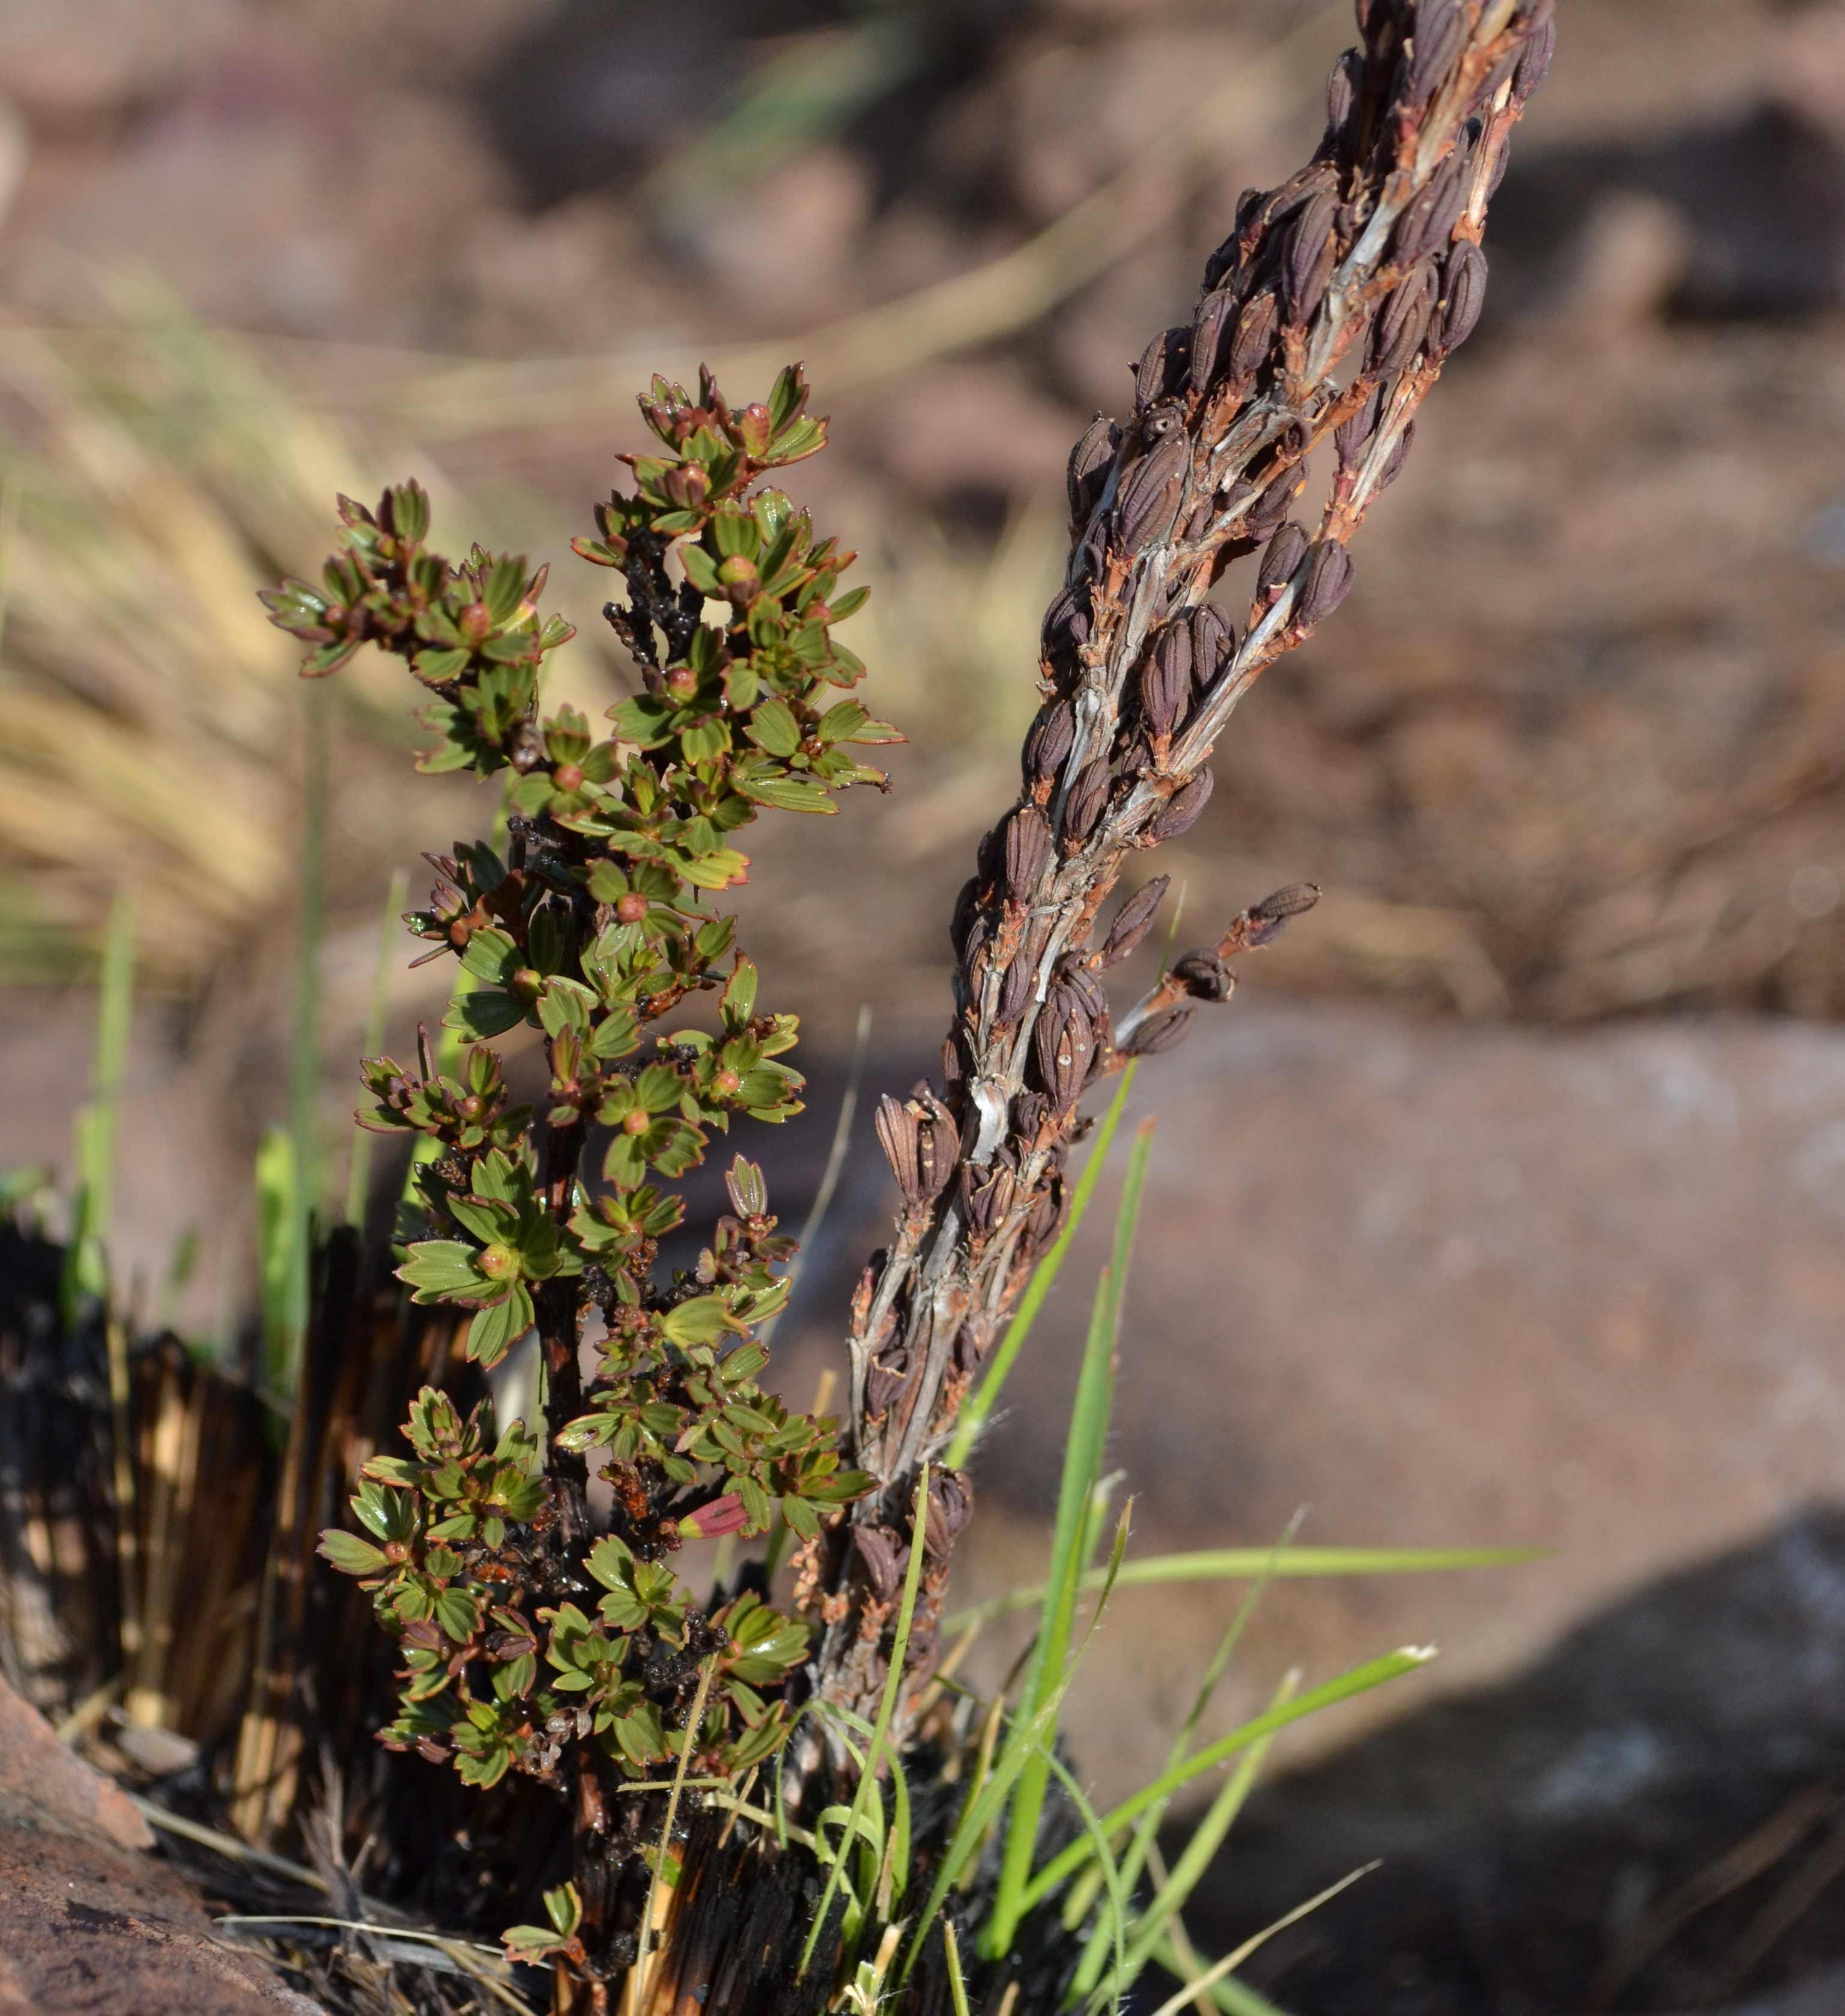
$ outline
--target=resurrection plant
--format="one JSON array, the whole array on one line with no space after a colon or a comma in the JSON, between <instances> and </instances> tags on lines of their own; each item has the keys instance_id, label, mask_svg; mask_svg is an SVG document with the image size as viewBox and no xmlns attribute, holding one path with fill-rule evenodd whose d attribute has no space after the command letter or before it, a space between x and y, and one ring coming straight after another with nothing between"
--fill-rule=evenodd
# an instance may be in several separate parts
<instances>
[{"instance_id":1,"label":"resurrection plant","mask_svg":"<svg viewBox=\"0 0 1845 2016\"><path fill-rule=\"evenodd\" d=\"M1317 630L1351 588L1351 537L1404 463L1422 400L1481 315L1486 270L1479 240L1514 124L1550 60L1550 0L1357 0L1360 42L1334 67L1326 133L1311 161L1277 189L1247 193L1189 319L1155 337L1135 369L1132 412L1094 422L1069 461L1070 563L1047 615L1019 799L987 835L953 916L956 1006L937 1085L881 1102L876 1129L903 1200L893 1237L865 1270L852 1307L848 1425L789 1413L762 1391L760 1327L787 1298L786 1258L758 1168L738 1156L726 1177L731 1208L691 1268L664 1273L658 1246L684 1215L675 1185L734 1117L779 1121L798 1110L793 1018L758 1009L756 974L715 900L748 869L733 841L761 808L831 812L837 790L885 779L851 752L897 736L850 696L864 668L832 632L863 597L838 586L850 560L763 477L823 445L798 365L760 403L732 408L706 373L695 396L656 378L640 407L658 442L575 550L625 584L605 613L641 673L602 739L573 711L542 711L540 673L569 628L539 613L545 571L476 549L456 563L430 550L425 494L408 483L369 510L342 499L343 541L317 587L290 581L267 599L323 675L369 641L401 656L433 694L423 770L507 773L505 846L456 845L412 930L463 968L448 1026L474 1044L456 1072L369 1060L367 1125L421 1135L399 1271L417 1298L470 1310L468 1353L491 1366L535 1327L544 1376L543 1429L495 1426L426 1391L406 1427L410 1453L373 1458L327 1557L364 1581L402 1651L402 1710L383 1737L485 1784L523 1772L570 1801L572 1864L546 1926L508 1934L515 1956L552 1965L559 2011L648 2007L741 2010L965 2006L958 1918L978 1993L1004 1979L1018 1924L1079 1851L1031 1874L1050 1759L1020 1776L997 1888L966 1892L968 1844L1003 1788L927 1715L951 1550L971 1507L968 1474L942 1461L996 1334L1067 1219L1065 1168L1091 1086L1181 1039L1198 1005L1230 997L1234 962L1316 900L1303 884L1259 901L1117 1015L1102 981L1152 929L1166 879L1146 880L1103 920L1130 860L1187 831L1206 808L1214 744L1261 671ZM685 1539L764 1536L779 1518L798 1543L791 1611L774 1609L762 1562L701 1604L672 1571ZM492 1040L524 1028L542 1036L546 1082L537 1109L514 1106ZM936 1875L931 1904L899 1934L906 1859ZM895 1758L900 1853L867 1787ZM758 1854L748 1897L697 1861ZM846 1862L876 1841L867 1881L830 1918ZM792 1928L801 1964L769 1985L754 1974ZM913 1839L903 1774L940 1780ZM953 1871L964 1894L913 1976ZM1212 593L1245 556L1249 583Z\"/></svg>"}]
</instances>

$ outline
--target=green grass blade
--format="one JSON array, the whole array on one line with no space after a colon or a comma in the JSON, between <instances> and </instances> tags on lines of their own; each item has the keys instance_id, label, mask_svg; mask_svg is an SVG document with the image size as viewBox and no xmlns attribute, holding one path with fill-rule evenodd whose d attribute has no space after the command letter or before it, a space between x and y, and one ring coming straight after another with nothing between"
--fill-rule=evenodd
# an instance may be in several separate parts
<instances>
[{"instance_id":1,"label":"green grass blade","mask_svg":"<svg viewBox=\"0 0 1845 2016\"><path fill-rule=\"evenodd\" d=\"M663 1821L640 1925L639 1951L636 1957L636 2007L645 2007L643 1992L653 1968L654 1953L663 1935L655 1931L658 1904L668 1862L672 1858L674 1825L687 1777L691 1756L697 1744L717 1660L714 1654L704 1661L687 1721Z\"/></svg>"},{"instance_id":2,"label":"green grass blade","mask_svg":"<svg viewBox=\"0 0 1845 2016\"><path fill-rule=\"evenodd\" d=\"M845 1854L856 1835L867 1797L877 1797L877 1776L904 1676L905 1660L913 1622L923 1560L930 1467L925 1461L919 1474L910 1557L877 1717L855 1795L840 1856L834 1863L803 1947L797 1978L805 1975L838 1887Z\"/></svg>"},{"instance_id":3,"label":"green grass blade","mask_svg":"<svg viewBox=\"0 0 1845 2016\"><path fill-rule=\"evenodd\" d=\"M383 1048L392 963L409 887L408 873L401 868L394 871L389 885L369 999L362 1055L368 1057L377 1055ZM344 1211L345 1222L356 1227L362 1226L368 1196L375 1136L371 1130L353 1125Z\"/></svg>"},{"instance_id":4,"label":"green grass blade","mask_svg":"<svg viewBox=\"0 0 1845 2016\"><path fill-rule=\"evenodd\" d=\"M1036 1267L979 1387L964 1404L943 1461L950 1468L964 1467L982 1426L990 1416L1011 1370L1055 1281L1079 1228L1101 1175L1138 1067L1130 1064L1099 1128L1072 1196L1068 1222L1048 1253Z\"/></svg>"},{"instance_id":5,"label":"green grass blade","mask_svg":"<svg viewBox=\"0 0 1845 2016\"><path fill-rule=\"evenodd\" d=\"M124 893L115 898L107 923L99 981L89 1100L73 1120L74 1151L77 1178L74 1222L66 1251L61 1297L67 1327L74 1323L81 1298L106 1299L108 1291L107 1243L112 1229L121 1111L132 1026L135 952L135 914L133 900Z\"/></svg>"},{"instance_id":6,"label":"green grass blade","mask_svg":"<svg viewBox=\"0 0 1845 2016\"><path fill-rule=\"evenodd\" d=\"M806 1262L828 1218L849 1150L866 1067L873 1019L870 1004L861 1004L857 1014L852 1055L820 1182L797 1235L798 1245L784 1274L789 1286L781 1309L759 1328L759 1340L766 1348L791 1305Z\"/></svg>"},{"instance_id":7,"label":"green grass blade","mask_svg":"<svg viewBox=\"0 0 1845 2016\"><path fill-rule=\"evenodd\" d=\"M980 1845L1009 1798L1014 1783L1029 1758L1054 1735L1062 1702L1088 1645L1092 1642L1111 1592L1105 1583L1082 1647L1069 1664L1045 1704L1023 1728L1023 1741L1008 1741L975 1795L963 1807L898 1975L898 1987L907 1983L929 1926L937 1920L948 1894L980 1851ZM1111 1565L1119 1567L1125 1547L1128 1521L1125 1512L1117 1531Z\"/></svg>"},{"instance_id":8,"label":"green grass blade","mask_svg":"<svg viewBox=\"0 0 1845 2016\"><path fill-rule=\"evenodd\" d=\"M312 682L304 689L302 824L289 1075L290 1136L294 1166L276 1394L285 1400L294 1393L308 1323L314 1220L320 1201L319 1093L320 1089L319 1013L325 917L329 688Z\"/></svg>"},{"instance_id":9,"label":"green grass blade","mask_svg":"<svg viewBox=\"0 0 1845 2016\"><path fill-rule=\"evenodd\" d=\"M1043 1605L1021 1702L1028 1715L1036 1711L1064 1668L1071 1639L1086 1552L1086 1533L1092 1498L1101 1471L1114 1395L1115 1356L1126 1278L1152 1139L1151 1121L1137 1132L1118 1211L1113 1257L1098 1283L1071 1416ZM1000 1874L991 1916L982 1936L982 1952L990 1959L1007 1952L1018 1927L1050 1775L1047 1759L1033 1758L1022 1771L1008 1818Z\"/></svg>"},{"instance_id":10,"label":"green grass blade","mask_svg":"<svg viewBox=\"0 0 1845 2016\"><path fill-rule=\"evenodd\" d=\"M971 2016L968 1993L957 1939L952 1921L946 1917L941 1921L944 1942L953 2016Z\"/></svg>"},{"instance_id":11,"label":"green grass blade","mask_svg":"<svg viewBox=\"0 0 1845 2016\"><path fill-rule=\"evenodd\" d=\"M265 1376L272 1394L283 1393L290 1354L293 1247L297 1220L297 1175L294 1138L288 1129L273 1125L265 1132L254 1160L258 1260L258 1292Z\"/></svg>"},{"instance_id":12,"label":"green grass blade","mask_svg":"<svg viewBox=\"0 0 1845 2016\"><path fill-rule=\"evenodd\" d=\"M1091 1803L1067 1767L1047 1749L1040 1753L1074 1805L1093 1848L1097 1866L1101 1869L1108 1906L1101 1931L1107 1932L1115 1957L1114 1979L1121 1979L1126 1960L1126 1931L1130 1914L1130 1894L1103 1827Z\"/></svg>"},{"instance_id":13,"label":"green grass blade","mask_svg":"<svg viewBox=\"0 0 1845 2016\"><path fill-rule=\"evenodd\" d=\"M1233 1972L1273 1936L1315 1910L1379 1866L1375 1862L1353 1870L1246 1940L1180 1989L1155 2011L1152 2016L1177 2016L1201 1989L1209 1989L1219 1980Z\"/></svg>"},{"instance_id":14,"label":"green grass blade","mask_svg":"<svg viewBox=\"0 0 1845 2016\"><path fill-rule=\"evenodd\" d=\"M1216 1580L1260 1580L1271 1574L1277 1579L1313 1579L1439 1572L1522 1564L1547 1557L1549 1550L1532 1546L1490 1546L1439 1549L1388 1549L1324 1546L1292 1548L1278 1561L1270 1548L1253 1547L1191 1550L1125 1562L1116 1582L1122 1588ZM942 1629L950 1636L1007 1615L1042 1606L1047 1584L1029 1585L946 1617ZM1084 1591L1099 1586L1097 1572L1083 1577Z\"/></svg>"},{"instance_id":15,"label":"green grass blade","mask_svg":"<svg viewBox=\"0 0 1845 2016\"><path fill-rule=\"evenodd\" d=\"M1217 1853L1254 1785L1274 1739L1272 1734L1251 1745L1239 1758L1231 1775L1211 1803L1144 1912L1137 1917L1126 1955L1118 1959L1110 1985L1115 1996L1124 1995L1144 1968L1169 1925L1180 1912ZM1293 1693L1296 1678L1292 1673L1283 1680L1270 1705L1281 1707Z\"/></svg>"},{"instance_id":16,"label":"green grass blade","mask_svg":"<svg viewBox=\"0 0 1845 2016\"><path fill-rule=\"evenodd\" d=\"M1161 1942L1155 1957L1161 1967L1176 1978L1186 1982L1191 2006L1195 2007L1197 1997L1201 1993L1225 2016L1286 2016L1285 2013L1253 1989L1229 1975L1201 1986L1197 1978L1202 1971L1192 1955L1170 1933Z\"/></svg>"},{"instance_id":17,"label":"green grass blade","mask_svg":"<svg viewBox=\"0 0 1845 2016\"><path fill-rule=\"evenodd\" d=\"M1223 1676L1273 1573L1274 1566L1291 1543L1305 1513L1297 1512L1270 1554L1268 1568L1248 1590L1218 1645L1195 1693L1190 1711L1169 1748L1165 1769L1170 1771L1182 1764ZM1130 1893L1137 1885L1166 1808L1162 1802L1150 1807L1141 1817L1122 1862L1122 1878ZM1076 1988L1084 1994L1094 1989L1099 1978L1104 1949L1093 1935L1076 1978ZM1072 1886L1072 1900L1065 1906L1065 1924L1074 1931L1095 1893L1091 1887L1087 1898L1079 1900L1077 1893L1095 1880L1093 1870Z\"/></svg>"},{"instance_id":18,"label":"green grass blade","mask_svg":"<svg viewBox=\"0 0 1845 2016\"><path fill-rule=\"evenodd\" d=\"M1428 1665L1435 1655L1433 1648L1405 1647L1360 1665L1258 1717L1195 1753L1177 1769L1165 1773L1103 1816L1103 1827L1111 1838L1155 1803L1166 1800L1194 1778L1281 1728ZM1088 1841L1072 1842L1029 1882L1022 1908L1030 1909L1087 1863L1091 1852Z\"/></svg>"},{"instance_id":19,"label":"green grass blade","mask_svg":"<svg viewBox=\"0 0 1845 2016\"><path fill-rule=\"evenodd\" d=\"M900 1901L909 1882L913 1829L910 1796L899 1753L892 1755L892 1816L877 1874L875 1897L880 1910L888 1917L890 1910ZM868 1744L875 1734L874 1725L852 1711L827 1704L823 1712L863 1736ZM862 1771L865 1755L847 1742L846 1746Z\"/></svg>"}]
</instances>

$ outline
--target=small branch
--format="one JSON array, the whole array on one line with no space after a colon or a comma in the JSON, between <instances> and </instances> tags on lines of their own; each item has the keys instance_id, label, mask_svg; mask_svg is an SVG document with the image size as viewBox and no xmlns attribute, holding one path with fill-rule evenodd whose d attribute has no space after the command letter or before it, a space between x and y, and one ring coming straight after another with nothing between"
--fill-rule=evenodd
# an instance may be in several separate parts
<instances>
[{"instance_id":1,"label":"small branch","mask_svg":"<svg viewBox=\"0 0 1845 2016\"><path fill-rule=\"evenodd\" d=\"M1226 999L1234 983L1226 964L1312 900L1305 889L1282 891L1245 913L1214 952L1189 955L1114 1028L1100 976L1145 934L1157 905L1132 898L1097 945L1097 917L1132 855L1182 834L1203 812L1213 787L1208 761L1234 708L1268 664L1312 635L1351 586L1348 540L1401 466L1422 399L1479 317L1486 270L1478 243L1511 130L1550 59L1550 0L1357 0L1361 43L1334 66L1326 132L1312 160L1275 190L1245 194L1231 234L1210 259L1191 321L1155 337L1137 368L1133 416L1094 422L1070 458L1071 560L1043 625L1040 712L1024 743L1022 796L985 840L953 916L956 1012L942 1053L943 1087L880 1107L879 1136L903 1198L892 1239L860 1281L849 1337L854 1460L877 1481L832 1546L827 1635L811 1676L821 1697L863 1715L873 1701L888 1607L875 1564L901 1549L900 1517L921 1466L945 1448L986 1351L1063 1219L1065 1161L1080 1127L1084 1090L1131 1054L1163 1048L1181 1036L1195 999ZM967 1481L945 1469L920 1618L939 1616L953 1535L968 1514ZM1241 628L1206 598L1230 565L1262 549ZM1312 457L1330 446L1333 466L1317 512L1302 510ZM921 1666L933 1657L932 1631L918 1629L910 1656Z\"/></svg>"}]
</instances>

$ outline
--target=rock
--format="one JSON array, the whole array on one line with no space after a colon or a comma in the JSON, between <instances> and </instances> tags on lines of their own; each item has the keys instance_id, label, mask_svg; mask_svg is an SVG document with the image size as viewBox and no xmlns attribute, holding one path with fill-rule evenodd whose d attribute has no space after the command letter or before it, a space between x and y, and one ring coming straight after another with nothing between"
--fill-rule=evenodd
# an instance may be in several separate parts
<instances>
[{"instance_id":1,"label":"rock","mask_svg":"<svg viewBox=\"0 0 1845 2016\"><path fill-rule=\"evenodd\" d=\"M282 1985L257 1957L223 1944L196 1898L174 1871L141 1851L155 1836L121 1791L63 1748L48 1723L0 1679L0 2016L316 2016L317 2006Z\"/></svg>"},{"instance_id":2,"label":"rock","mask_svg":"<svg viewBox=\"0 0 1845 2016\"><path fill-rule=\"evenodd\" d=\"M1436 1705L1256 1795L1187 1913L1202 1944L1224 1949L1353 1868L1381 1856L1384 1865L1313 1918L1277 1938L1250 1967L1251 1981L1300 2016L1501 2016L1517 2011L1677 2011L1722 2004L1734 2016L1801 2016L1838 2010L1845 1926L1830 1894L1845 1861L1838 1787L1845 1743L1845 1512L1832 1510L1793 1517L1763 1539L1651 1585L1595 1615L1512 1683Z\"/></svg>"},{"instance_id":3,"label":"rock","mask_svg":"<svg viewBox=\"0 0 1845 2016\"><path fill-rule=\"evenodd\" d=\"M1143 1069L1135 1103L1160 1116L1130 1282L1111 1457L1135 1496L1133 1552L1271 1542L1305 1505L1303 1541L1382 1546L1512 1543L1548 1549L1547 1559L1503 1571L1279 1586L1265 1597L1219 1707L1221 1724L1255 1710L1292 1664L1316 1680L1394 1645L1437 1642L1444 1656L1429 1672L1311 1726L1318 1747L1438 1694L1504 1677L1600 1606L1657 1577L1753 1539L1845 1476L1845 1033L1786 1022L1652 1024L1574 1035L1402 1023L1377 1013L1239 1000L1177 1053ZM1005 1419L977 1467L981 1499L956 1590L962 1600L1036 1578L1054 1492L1082 1323L1112 1211L1106 1192L1007 1390ZM1155 1772L1238 1592L1208 1586L1123 1592L1075 1690L1072 1745L1107 1797ZM1015 1643L999 1632L980 1676L995 1679Z\"/></svg>"},{"instance_id":4,"label":"rock","mask_svg":"<svg viewBox=\"0 0 1845 2016\"><path fill-rule=\"evenodd\" d=\"M0 1677L0 1798L30 1801L56 1822L72 1830L99 1833L121 1848L146 1849L155 1838L146 1822L121 1788L65 1747L46 1719Z\"/></svg>"},{"instance_id":5,"label":"rock","mask_svg":"<svg viewBox=\"0 0 1845 2016\"><path fill-rule=\"evenodd\" d=\"M318 2016L319 2006L282 1985L255 1956L221 1943L196 1899L175 1874L157 1861L111 1845L94 1836L68 1835L43 1824L41 1810L6 1796L0 1805L0 2016Z\"/></svg>"}]
</instances>

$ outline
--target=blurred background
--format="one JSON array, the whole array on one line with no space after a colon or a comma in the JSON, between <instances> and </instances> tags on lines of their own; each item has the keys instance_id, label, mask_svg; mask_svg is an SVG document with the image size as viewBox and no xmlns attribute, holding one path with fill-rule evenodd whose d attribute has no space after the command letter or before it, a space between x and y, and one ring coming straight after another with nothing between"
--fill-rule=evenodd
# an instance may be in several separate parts
<instances>
[{"instance_id":1,"label":"blurred background","mask_svg":"<svg viewBox=\"0 0 1845 2016\"><path fill-rule=\"evenodd\" d=\"M1304 2010L1387 2014L1845 2007L1845 7L1802 0L1565 0L1553 77L1525 123L1487 243L1494 291L1480 332L1432 399L1404 479L1358 544L1358 585L1337 621L1238 713L1206 819L1161 864L1184 885L1188 943L1281 882L1310 879L1325 901L1263 959L1230 1009L1141 1078L1162 1121L1131 1294L1119 1463L1137 1500L1136 1546L1262 1544L1308 1507L1303 1536L1323 1543L1520 1543L1551 1550L1516 1571L1349 1585L1294 1584L1266 1597L1219 1707L1251 1713L1296 1662L1313 1676L1406 1642L1439 1642L1443 1658L1343 1722L1317 1719L1213 1893L1226 1940L1375 1852L1388 1867L1278 1942L1270 1991ZM278 570L311 570L328 545L334 491L420 474L438 532L559 561L551 595L579 623L568 696L600 711L625 689L600 583L567 544L639 435L631 394L704 357L738 398L804 358L833 447L795 473L874 595L850 639L903 728L889 798L759 835L746 931L775 1006L798 1010L809 1110L764 1147L791 1222L825 1161L861 1007L870 1010L867 1082L899 1089L928 1067L947 1013L946 920L978 835L1011 798L1040 616L1061 564L1063 457L1098 408L1112 412L1148 337L1187 309L1243 187L1277 180L1306 156L1346 11L1318 0L59 0L0 5L0 1164L65 1175L92 1042L97 952L119 892L133 896L139 984L128 1053L114 1250L149 1320L233 1353L258 1309L257 1149L286 1114L303 898L324 909L313 1101L330 1197L344 1179L380 926L393 872L489 820L464 786L409 778L408 684L387 664L304 689L254 597ZM1155 1770L1233 1606L1221 1587L1126 1594L1104 1629L1073 1740L1105 1792ZM1041 1560L1083 1289L1068 1291L1033 1349L981 1488L970 1597L1029 1581ZM888 1198L862 1124L780 1355L790 1398L804 1400ZM445 971L392 966L387 1048L439 1011Z\"/></svg>"}]
</instances>

